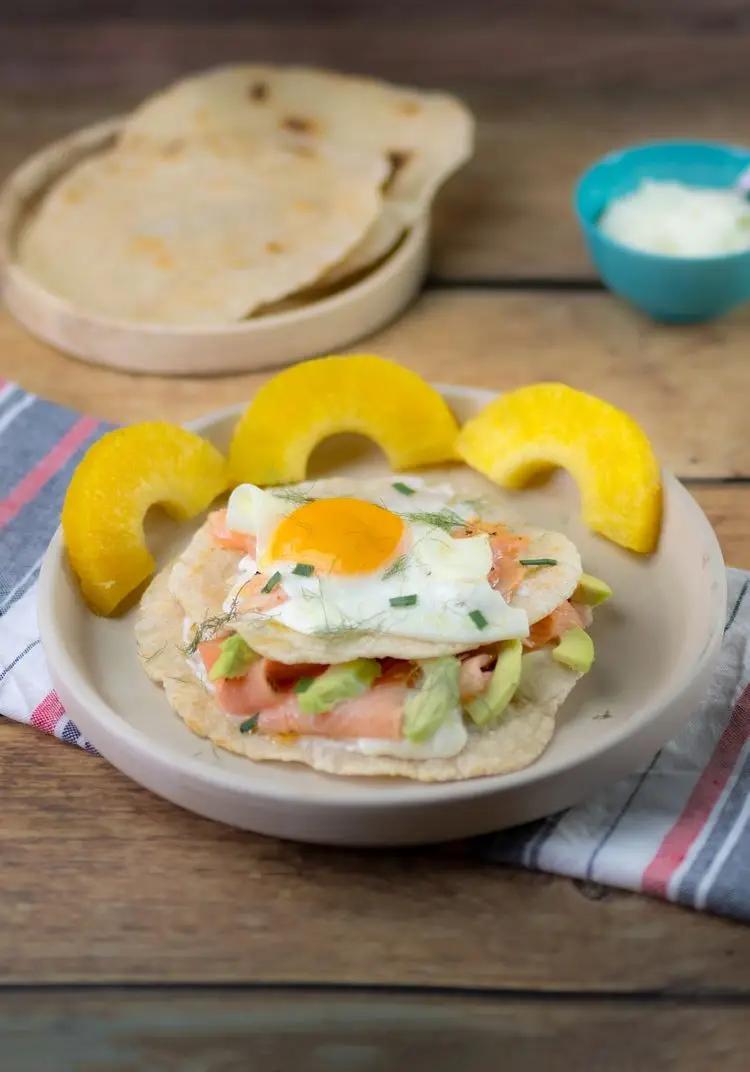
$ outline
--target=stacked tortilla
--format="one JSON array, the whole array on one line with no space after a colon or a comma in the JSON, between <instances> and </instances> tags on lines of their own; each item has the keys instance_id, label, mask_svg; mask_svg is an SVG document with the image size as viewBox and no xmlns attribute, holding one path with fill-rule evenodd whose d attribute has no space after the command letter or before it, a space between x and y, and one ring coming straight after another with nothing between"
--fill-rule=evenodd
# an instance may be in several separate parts
<instances>
[{"instance_id":1,"label":"stacked tortilla","mask_svg":"<svg viewBox=\"0 0 750 1072\"><path fill-rule=\"evenodd\" d=\"M87 312L126 321L188 325L232 323L296 297L302 300L331 287L344 285L388 255L413 223L427 213L438 188L472 153L473 122L465 107L454 98L311 69L244 65L221 68L181 81L142 104L126 121L115 146L78 164L53 186L19 238L18 261L42 286Z\"/></svg>"}]
</instances>

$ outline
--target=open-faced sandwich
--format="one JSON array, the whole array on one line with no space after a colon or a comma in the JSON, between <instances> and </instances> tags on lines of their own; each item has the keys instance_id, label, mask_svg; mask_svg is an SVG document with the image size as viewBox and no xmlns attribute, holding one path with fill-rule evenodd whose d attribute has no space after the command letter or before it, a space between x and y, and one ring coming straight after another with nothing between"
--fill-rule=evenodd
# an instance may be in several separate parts
<instances>
[{"instance_id":1,"label":"open-faced sandwich","mask_svg":"<svg viewBox=\"0 0 750 1072\"><path fill-rule=\"evenodd\" d=\"M291 760L339 774L405 776L426 781L467 778L519 769L535 759L553 736L556 711L593 660L590 605L609 594L604 584L583 576L579 554L566 536L536 528L507 528L499 499L473 499L458 475L450 482L428 482L416 476L359 481L341 478L266 490L244 483L233 490L226 510L214 511L181 556L149 587L140 609L136 633L145 671L165 688L170 703L192 730L225 748L258 760Z\"/></svg>"}]
</instances>

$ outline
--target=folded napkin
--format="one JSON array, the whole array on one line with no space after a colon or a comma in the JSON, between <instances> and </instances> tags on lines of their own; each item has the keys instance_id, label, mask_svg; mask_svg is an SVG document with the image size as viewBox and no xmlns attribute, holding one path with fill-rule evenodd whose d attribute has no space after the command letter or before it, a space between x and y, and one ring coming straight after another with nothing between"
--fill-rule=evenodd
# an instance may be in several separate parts
<instances>
[{"instance_id":1,"label":"folded napkin","mask_svg":"<svg viewBox=\"0 0 750 1072\"><path fill-rule=\"evenodd\" d=\"M635 890L750 921L750 594L750 575L730 569L728 613L721 659L707 697L674 739L662 748L644 769L598 793L583 804L538 822L478 839L475 843L484 860L548 871ZM73 469L85 450L108 426L33 397L14 385L0 383L0 713L94 752L67 716L49 681L36 625L35 586L43 554L57 523L64 492Z\"/></svg>"}]
</instances>

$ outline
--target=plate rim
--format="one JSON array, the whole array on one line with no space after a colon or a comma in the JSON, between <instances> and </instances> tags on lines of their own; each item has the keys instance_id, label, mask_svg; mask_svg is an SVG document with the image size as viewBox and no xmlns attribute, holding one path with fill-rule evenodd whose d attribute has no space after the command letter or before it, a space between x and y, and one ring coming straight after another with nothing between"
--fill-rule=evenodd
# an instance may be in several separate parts
<instances>
[{"instance_id":1,"label":"plate rim","mask_svg":"<svg viewBox=\"0 0 750 1072\"><path fill-rule=\"evenodd\" d=\"M712 668L722 640L726 600L726 569L716 534L699 504L679 480L667 470L662 470L665 485L678 495L687 497L704 532L711 556L707 565L715 584L715 616L702 651L680 691L660 705L649 703L572 761L562 758L540 776L535 773L536 763L510 773L456 781L430 783L393 779L388 785L372 784L373 800L362 796L362 779L357 779L358 795L346 794L352 778L313 771L314 776L334 780L336 788L313 799L270 781L257 783L240 772L213 767L198 757L175 756L171 748L158 742L120 716L78 671L65 650L54 616L54 587L58 570L69 570L64 557L61 528L57 529L42 562L37 595L40 638L54 681L64 680L72 693L107 732L132 751L144 752L166 772L182 771L191 778L225 792L272 803L303 804L311 808L345 807L389 809L417 808L493 796L505 790L522 789L554 779L585 764L605 763L606 757L630 738L635 738L662 714L698 686ZM473 398L484 405L498 393L486 388L434 384L436 388L449 397ZM186 423L186 427L198 433L245 408L240 402Z\"/></svg>"}]
</instances>

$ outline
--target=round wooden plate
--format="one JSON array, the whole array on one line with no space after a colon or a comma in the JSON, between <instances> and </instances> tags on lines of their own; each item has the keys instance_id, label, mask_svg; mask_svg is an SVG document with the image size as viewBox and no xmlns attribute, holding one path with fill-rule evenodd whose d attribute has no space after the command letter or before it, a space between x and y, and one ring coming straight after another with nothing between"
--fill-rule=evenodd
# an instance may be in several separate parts
<instances>
[{"instance_id":1,"label":"round wooden plate","mask_svg":"<svg viewBox=\"0 0 750 1072\"><path fill-rule=\"evenodd\" d=\"M192 734L168 705L161 689L149 682L136 657L132 611L120 619L100 619L87 610L68 567L59 531L46 554L39 585L39 619L42 640L54 683L70 715L111 763L152 791L202 815L265 834L313 842L347 845L390 845L435 841L482 833L531 820L570 805L640 766L693 714L708 685L721 640L726 601L725 571L716 537L698 505L675 478L665 473L665 521L659 547L654 556L635 556L592 534L580 521L577 489L562 471L543 486L507 496L509 514L569 534L580 550L587 570L608 580L615 597L598 610L593 630L597 656L594 668L579 684L559 714L557 732L545 753L533 765L516 773L443 784L422 784L405 780L334 777L294 764L257 763L222 751ZM371 475L384 469L381 453L343 436L318 450L315 476L340 472ZM187 542L198 523L181 527L163 520L149 539L163 565ZM492 399L488 391L447 387L442 392L461 421ZM192 426L225 450L238 409L195 422Z\"/></svg>"},{"instance_id":2,"label":"round wooden plate","mask_svg":"<svg viewBox=\"0 0 750 1072\"><path fill-rule=\"evenodd\" d=\"M273 367L302 358L339 349L390 321L411 301L423 283L428 258L429 218L418 222L384 261L357 281L329 295L302 303L288 310L261 315L225 325L181 326L137 323L92 314L51 293L34 280L14 260L15 239L28 216L50 185L83 158L112 146L122 121L115 119L76 132L36 153L10 176L0 193L0 261L3 277L3 296L9 310L29 331L54 346L84 360L128 371L166 375L226 373Z\"/></svg>"}]
</instances>

